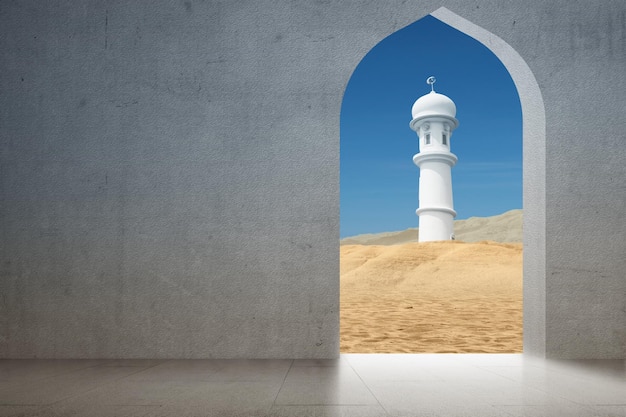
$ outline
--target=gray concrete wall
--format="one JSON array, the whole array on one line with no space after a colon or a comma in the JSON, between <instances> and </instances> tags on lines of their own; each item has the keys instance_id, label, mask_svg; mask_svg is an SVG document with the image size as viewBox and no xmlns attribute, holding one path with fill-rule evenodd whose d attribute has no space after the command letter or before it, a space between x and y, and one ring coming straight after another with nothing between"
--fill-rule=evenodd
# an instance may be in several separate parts
<instances>
[{"instance_id":1,"label":"gray concrete wall","mask_svg":"<svg viewBox=\"0 0 626 417\"><path fill-rule=\"evenodd\" d=\"M626 358L626 164L626 74L626 2L614 2L590 7L565 7L550 32L537 35L538 48L545 49L552 58L543 61L541 85L548 113L547 134L547 183L548 203L546 209L547 228L546 325L546 350L549 356ZM543 13L539 24L549 25L550 13Z\"/></svg>"},{"instance_id":2,"label":"gray concrete wall","mask_svg":"<svg viewBox=\"0 0 626 417\"><path fill-rule=\"evenodd\" d=\"M544 187L525 187L525 207L534 212L524 229L533 236L533 245L526 245L525 279L534 289L526 294L525 349L530 353L555 357L624 358L626 351L626 255L625 122L626 7L621 0L593 3L476 0L360 2L260 1L61 1L53 3L33 1L0 2L0 322L0 357L332 357L338 355L339 113L344 88L358 61L381 39L442 6L498 36L520 54L536 79L545 107L545 147L531 151L538 161L525 161L525 169L545 169Z\"/></svg>"}]
</instances>

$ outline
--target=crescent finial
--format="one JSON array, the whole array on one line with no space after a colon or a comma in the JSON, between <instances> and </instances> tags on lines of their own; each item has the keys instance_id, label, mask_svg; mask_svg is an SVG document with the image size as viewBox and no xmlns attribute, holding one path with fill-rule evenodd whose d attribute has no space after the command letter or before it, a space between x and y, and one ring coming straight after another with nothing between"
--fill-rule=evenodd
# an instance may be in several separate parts
<instances>
[{"instance_id":1,"label":"crescent finial","mask_svg":"<svg viewBox=\"0 0 626 417\"><path fill-rule=\"evenodd\" d=\"M425 82L431 86L431 92L434 92L434 83L436 82L436 78L434 76L430 76Z\"/></svg>"}]
</instances>

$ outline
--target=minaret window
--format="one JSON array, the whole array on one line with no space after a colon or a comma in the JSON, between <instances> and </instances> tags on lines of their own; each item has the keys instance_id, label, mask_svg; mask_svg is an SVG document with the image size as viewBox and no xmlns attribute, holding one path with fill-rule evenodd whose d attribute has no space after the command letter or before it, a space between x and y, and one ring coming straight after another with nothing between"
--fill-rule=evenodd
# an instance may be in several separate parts
<instances>
[{"instance_id":1,"label":"minaret window","mask_svg":"<svg viewBox=\"0 0 626 417\"><path fill-rule=\"evenodd\" d=\"M428 134L425 134L425 143L426 145L430 145L431 142L430 133L426 133Z\"/></svg>"},{"instance_id":2,"label":"minaret window","mask_svg":"<svg viewBox=\"0 0 626 417\"><path fill-rule=\"evenodd\" d=\"M447 135L448 134L444 133L442 135L442 143L443 145L447 145Z\"/></svg>"}]
</instances>

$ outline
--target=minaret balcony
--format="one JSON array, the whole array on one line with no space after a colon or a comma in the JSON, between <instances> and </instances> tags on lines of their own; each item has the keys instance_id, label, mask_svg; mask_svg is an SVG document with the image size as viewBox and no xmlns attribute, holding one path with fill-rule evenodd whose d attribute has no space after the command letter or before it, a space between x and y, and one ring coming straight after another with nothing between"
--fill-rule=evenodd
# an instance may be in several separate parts
<instances>
[{"instance_id":1,"label":"minaret balcony","mask_svg":"<svg viewBox=\"0 0 626 417\"><path fill-rule=\"evenodd\" d=\"M413 156L413 161L418 167L424 162L442 162L447 164L451 167L455 165L458 160L457 156L450 152L443 149L439 150L436 150L421 152Z\"/></svg>"}]
</instances>

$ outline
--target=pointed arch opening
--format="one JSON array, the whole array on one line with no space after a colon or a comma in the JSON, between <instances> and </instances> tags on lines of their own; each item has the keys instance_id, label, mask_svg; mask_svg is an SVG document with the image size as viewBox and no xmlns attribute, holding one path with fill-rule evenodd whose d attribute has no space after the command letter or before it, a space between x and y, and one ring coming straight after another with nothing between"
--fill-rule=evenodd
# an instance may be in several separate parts
<instances>
[{"instance_id":1,"label":"pointed arch opening","mask_svg":"<svg viewBox=\"0 0 626 417\"><path fill-rule=\"evenodd\" d=\"M517 52L502 39L444 8L440 8L428 16L461 32L484 46L495 56L508 72L518 96L521 113L522 170L522 204L524 216L523 233L524 264L523 269L524 352L541 354L545 345L545 117L543 101L538 85L529 67ZM427 91L419 91L419 83L425 81L416 77L415 84L406 86L406 93L410 97L407 113L413 101ZM342 226L344 225L345 199L350 197L350 191L346 192L344 186L348 180L344 175L344 161L342 158L341 177L341 194ZM403 141L403 138L383 137L380 142L379 153L385 154L384 142L389 141ZM419 170L415 167L406 166L400 175L408 174L417 179ZM370 201L357 201L353 203L362 206L373 202L374 206L366 210L377 210L376 204L381 204L374 195ZM345 106L342 106L342 156L344 152L344 132L343 119ZM446 90L442 84L442 92L455 98L453 88ZM380 278L391 283L397 278L388 276ZM423 57L424 67L428 68L426 52ZM394 122L384 119L376 121L380 124ZM342 230L342 238L352 234L348 231ZM376 252L375 246L364 249L370 252ZM414 199L418 191L415 185L412 190ZM412 154L408 153L403 155L409 162ZM428 51L428 45L422 45L424 50ZM455 147L454 138L449 146ZM464 125L464 120L459 116L460 123ZM417 217L413 215L414 223L417 224ZM410 137L412 132L405 126ZM351 175L359 176L358 170ZM363 123L361 127L366 128L367 123ZM498 134L492 131L485 134ZM372 161L364 161L366 165ZM407 309L413 306L407 305Z\"/></svg>"}]
</instances>

